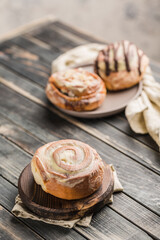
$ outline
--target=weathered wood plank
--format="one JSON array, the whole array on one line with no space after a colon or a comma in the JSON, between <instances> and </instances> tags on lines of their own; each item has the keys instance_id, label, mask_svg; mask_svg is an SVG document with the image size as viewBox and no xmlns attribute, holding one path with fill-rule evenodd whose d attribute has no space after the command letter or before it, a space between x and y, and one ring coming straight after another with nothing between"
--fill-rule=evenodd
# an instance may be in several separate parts
<instances>
[{"instance_id":1,"label":"weathered wood plank","mask_svg":"<svg viewBox=\"0 0 160 240\"><path fill-rule=\"evenodd\" d=\"M29 228L30 228L34 230L41 236L46 239L57 239L55 240L64 239L70 240L72 239L83 240L87 238L83 237L72 229L67 229L52 225L43 223L44 222L39 222L21 218L21 226L23 221ZM17 188L7 181L0 176L0 190L1 194L0 203L6 208L10 211L11 211L14 205L15 198L18 193L18 192ZM32 236L28 237L28 238L24 236L24 238L25 239L32 239ZM8 223L8 226L10 226L10 223ZM23 227L22 229L22 235L23 233ZM21 231L21 228L18 230ZM22 239L23 239L23 238L19 238Z\"/></svg>"},{"instance_id":2,"label":"weathered wood plank","mask_svg":"<svg viewBox=\"0 0 160 240\"><path fill-rule=\"evenodd\" d=\"M26 77L33 80L34 81L40 85L45 86L47 82L47 80L50 74L50 68L49 64L40 61L40 57L19 47L15 46L17 45L12 45L8 43L5 43L0 45L0 63ZM39 77L37 79L37 75L38 73Z\"/></svg>"},{"instance_id":3,"label":"weathered wood plank","mask_svg":"<svg viewBox=\"0 0 160 240\"><path fill-rule=\"evenodd\" d=\"M160 153L156 151L151 150L151 148L141 143L130 136L126 135L126 133L122 132L115 128L115 126L111 125L108 124L108 120L107 119L103 121L104 120L95 119L97 120L81 120L81 122L85 123L86 127L91 130L92 129L94 129L92 133L99 134L100 138L113 147L114 147L125 154L129 156L135 160L141 163L143 165L151 167L149 168L159 173L160 173L159 159L160 159Z\"/></svg>"},{"instance_id":4,"label":"weathered wood plank","mask_svg":"<svg viewBox=\"0 0 160 240\"><path fill-rule=\"evenodd\" d=\"M32 36L37 38L42 41L46 42L48 44L52 47L57 47L63 50L68 50L81 44L79 43L81 42L76 42L72 40L63 34L62 34L58 31L54 29L52 29L50 24L46 27L48 28L44 27L39 29L36 30L38 31L33 31L31 34Z\"/></svg>"},{"instance_id":5,"label":"weathered wood plank","mask_svg":"<svg viewBox=\"0 0 160 240\"><path fill-rule=\"evenodd\" d=\"M159 172L160 170L159 161L160 153L152 150L148 147L140 143L127 135L123 133L120 131L118 131L116 125L114 125L114 128L110 126L112 124L106 124L103 120L107 121L107 119L101 120L95 119L97 120L84 120L86 121L81 120L81 125L83 122L84 128L84 130L99 138L111 146L117 149L127 155L130 156L142 164L152 169L157 172ZM31 95L27 96L32 99L32 95L37 98L41 101L43 106L50 108L50 105L49 105L44 92L40 87L29 82L24 79L21 78L0 66L1 76L6 79L10 82L15 84L19 87L26 91ZM143 147L143 155L139 153ZM67 117L63 114L62 114L65 119ZM76 120L73 124L77 124ZM121 121L117 124L121 125ZM112 117L114 122L115 117ZM68 116L67 119L71 119ZM58 111L55 113L59 113ZM118 116L117 117L119 120Z\"/></svg>"},{"instance_id":6,"label":"weathered wood plank","mask_svg":"<svg viewBox=\"0 0 160 240\"><path fill-rule=\"evenodd\" d=\"M145 233L126 220L108 207L106 205L106 207L94 216L92 221L91 223L91 227L87 228L84 228L76 226L75 229L83 235L89 239L111 239L115 240L116 239L120 240L121 239L125 240L130 239L131 234L135 238L132 238L137 240L139 239L150 239ZM17 193L17 191L16 187L11 184L7 181L1 177L0 178L0 183L2 191L2 197L1 202L7 209L11 210L13 205L14 199ZM22 219L28 226L30 226L36 230L42 236L48 239L50 239L53 233L58 236L60 237L60 235L59 231L63 232L68 230L61 231L61 228L53 226L48 225L43 223L34 222L30 220L26 220Z\"/></svg>"},{"instance_id":7,"label":"weathered wood plank","mask_svg":"<svg viewBox=\"0 0 160 240\"><path fill-rule=\"evenodd\" d=\"M116 128L120 131L121 131L135 139L143 143L151 148L152 148L157 151L159 151L158 145L153 140L148 134L138 134L132 131L132 130L129 125L127 120L124 115L124 113L122 114L118 114L118 115L106 118L103 119L105 122Z\"/></svg>"},{"instance_id":8,"label":"weathered wood plank","mask_svg":"<svg viewBox=\"0 0 160 240\"><path fill-rule=\"evenodd\" d=\"M12 142L13 142L21 148L26 150L25 151L29 153L34 154L37 149L44 144L46 143L42 141L41 141L34 136L28 131L25 131L27 130L21 128L17 125L3 117L4 116L0 114L0 134Z\"/></svg>"},{"instance_id":9,"label":"weathered wood plank","mask_svg":"<svg viewBox=\"0 0 160 240\"><path fill-rule=\"evenodd\" d=\"M152 213L150 213L148 209L146 209L143 205L139 206L139 203L136 202L132 199L128 197L128 196L121 193L119 194L114 194L114 201L112 205L109 206L113 209L115 209L120 214L125 217L136 225L143 229L145 225L145 230L149 233L154 237L160 238L160 218L156 215ZM128 209L132 209L132 213L130 210Z\"/></svg>"},{"instance_id":10,"label":"weathered wood plank","mask_svg":"<svg viewBox=\"0 0 160 240\"><path fill-rule=\"evenodd\" d=\"M77 35L65 30L65 29L57 27L56 25L50 24L49 28L52 32L52 30L57 32L63 36L64 36L68 39L78 44L78 45L82 44L86 44L90 42L89 41Z\"/></svg>"},{"instance_id":11,"label":"weathered wood plank","mask_svg":"<svg viewBox=\"0 0 160 240\"><path fill-rule=\"evenodd\" d=\"M1 137L0 142L1 142L0 151L2 153L1 156L1 161L0 174L6 178L15 185L17 185L18 177L23 169L31 160L31 156L28 154L26 154L15 146L16 145L9 144L5 144L6 142L6 140Z\"/></svg>"},{"instance_id":12,"label":"weathered wood plank","mask_svg":"<svg viewBox=\"0 0 160 240\"><path fill-rule=\"evenodd\" d=\"M16 218L6 210L0 205L0 239L5 240L12 240L31 239L43 239L43 238L39 236L25 225Z\"/></svg>"},{"instance_id":13,"label":"weathered wood plank","mask_svg":"<svg viewBox=\"0 0 160 240\"><path fill-rule=\"evenodd\" d=\"M88 34L83 32L79 30L78 30L72 26L70 26L66 24L59 21L55 21L49 25L54 28L55 26L66 31L66 32L70 32L72 34L88 41L89 42L105 43L104 41L97 38L93 36L88 35Z\"/></svg>"},{"instance_id":14,"label":"weathered wood plank","mask_svg":"<svg viewBox=\"0 0 160 240\"><path fill-rule=\"evenodd\" d=\"M53 47L49 49L47 49L43 47L36 44L28 38L26 37L22 37L20 36L10 40L9 42L15 45L15 44L22 48L24 48L32 53L36 54L37 55L43 60L48 63L51 64L51 62L55 59L61 54L64 53L61 50L56 47Z\"/></svg>"},{"instance_id":15,"label":"weathered wood plank","mask_svg":"<svg viewBox=\"0 0 160 240\"><path fill-rule=\"evenodd\" d=\"M73 138L85 141L86 142L97 149L101 156L106 162L114 164L118 171L121 181L124 186L126 192L132 197L154 211L160 212L158 204L159 200L160 184L160 176L159 176L128 157L112 148L108 145L101 141L93 137L75 126L70 124L53 113L42 107L18 95L5 87L1 87L1 94L0 96L2 100L6 94L8 99L12 99L12 102L7 99L1 108L2 114L13 121L22 126L27 130L30 131L40 139L46 142L62 138ZM152 190L153 184L156 188L156 191ZM143 194L141 193L143 188Z\"/></svg>"},{"instance_id":16,"label":"weathered wood plank","mask_svg":"<svg viewBox=\"0 0 160 240\"><path fill-rule=\"evenodd\" d=\"M1 83L3 79L5 79L11 83L13 83L16 87L16 85L20 87L21 89L27 91L28 89L28 92L30 95L39 99L42 101L46 101L47 104L47 99L44 93L44 88L38 85L36 84L38 83L31 82L26 78L22 77L18 74L13 73L11 70L9 70L5 67L1 65L0 66L0 81Z\"/></svg>"},{"instance_id":17,"label":"weathered wood plank","mask_svg":"<svg viewBox=\"0 0 160 240\"><path fill-rule=\"evenodd\" d=\"M91 227L87 229L83 227L83 229L81 226L81 228L77 226L76 229L80 232L84 231L87 234L91 234L92 238L95 234L97 238L110 240L129 239L135 240L142 239L147 240L145 239L151 238L146 234L145 234L142 232L137 231L137 229L133 229L135 230L134 232L130 225L126 224L127 222L124 221L122 217L118 217L117 219L117 214L116 212L112 212L112 216L110 217L109 218L111 209L107 207L103 210L102 210L97 214L96 214L91 223ZM124 235L128 235L128 237L127 237ZM98 218L97 216L98 214ZM107 229L106 227L107 225Z\"/></svg>"}]
</instances>

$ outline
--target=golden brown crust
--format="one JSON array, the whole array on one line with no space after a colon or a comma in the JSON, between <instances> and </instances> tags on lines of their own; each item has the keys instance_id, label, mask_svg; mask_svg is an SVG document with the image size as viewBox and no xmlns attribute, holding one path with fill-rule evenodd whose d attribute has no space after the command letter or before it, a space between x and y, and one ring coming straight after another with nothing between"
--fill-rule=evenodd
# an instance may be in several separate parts
<instances>
[{"instance_id":1,"label":"golden brown crust","mask_svg":"<svg viewBox=\"0 0 160 240\"><path fill-rule=\"evenodd\" d=\"M106 76L103 71L100 70L100 72L102 79L103 79L107 89L111 91L116 91L126 89L131 87L137 84L142 80L144 73L144 72L140 75L139 75L137 70L133 70L129 72L125 71L116 72L112 72L109 76Z\"/></svg>"},{"instance_id":2,"label":"golden brown crust","mask_svg":"<svg viewBox=\"0 0 160 240\"><path fill-rule=\"evenodd\" d=\"M74 90L74 92L75 96L72 96L66 95L67 91L67 86L63 86L63 88L60 86L57 87L57 83L55 81L54 74L50 77L46 88L46 94L49 100L55 105L61 108L69 110L78 111L89 111L97 108L102 104L104 100L106 95L106 91L105 86L102 80L95 74L90 73L85 71L83 71L85 75L90 76L94 79L94 82L96 79L96 84L92 85L93 86L88 85L82 92ZM79 69L75 69L74 71L80 71ZM61 90L65 91L65 95L62 91Z\"/></svg>"},{"instance_id":3,"label":"golden brown crust","mask_svg":"<svg viewBox=\"0 0 160 240\"><path fill-rule=\"evenodd\" d=\"M70 200L83 198L91 194L97 190L100 186L102 182L103 178L104 169L104 165L100 157L95 150L86 144L75 140L62 140L55 142L49 143L43 146L37 150L33 158L31 163L32 171L34 178L37 184L40 184L43 190L57 197Z\"/></svg>"},{"instance_id":4,"label":"golden brown crust","mask_svg":"<svg viewBox=\"0 0 160 240\"><path fill-rule=\"evenodd\" d=\"M107 89L113 91L121 90L129 88L135 85L141 81L143 77L143 75L149 63L149 61L148 57L144 54L142 50L136 47L135 44L131 43L128 41L124 41L120 42L116 42L112 44L107 45L106 48L100 51L95 61L94 68L95 72L102 78L105 83Z\"/></svg>"}]
</instances>

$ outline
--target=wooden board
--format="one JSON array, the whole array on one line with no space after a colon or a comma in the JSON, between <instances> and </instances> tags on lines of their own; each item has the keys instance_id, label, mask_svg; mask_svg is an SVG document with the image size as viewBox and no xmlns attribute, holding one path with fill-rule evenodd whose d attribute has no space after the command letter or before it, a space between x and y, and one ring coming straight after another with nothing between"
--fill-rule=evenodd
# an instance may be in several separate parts
<instances>
[{"instance_id":1,"label":"wooden board","mask_svg":"<svg viewBox=\"0 0 160 240\"><path fill-rule=\"evenodd\" d=\"M90 111L77 112L77 111L68 110L60 108L59 109L65 113L75 117L84 118L92 118L90 119L97 118L111 116L118 113L123 111L130 101L138 97L140 94L142 90L142 80L141 82L132 87L128 89L123 90L114 92L112 91L107 91L107 94L104 101L101 106L94 110ZM76 66L76 68L81 68L87 71L94 73L94 69L93 64L86 64L88 65L84 65Z\"/></svg>"},{"instance_id":2,"label":"wooden board","mask_svg":"<svg viewBox=\"0 0 160 240\"><path fill-rule=\"evenodd\" d=\"M24 204L33 212L40 216L47 218L61 220L68 220L80 218L88 214L96 212L102 208L107 203L111 196L113 192L113 188L114 184L112 171L109 165L105 164L105 169L103 181L101 186L96 192L85 198L78 200L66 200L55 197L54 196L43 191L40 185L37 185L34 180L33 175L31 171L31 166L29 163L22 172L19 178L18 185L19 193Z\"/></svg>"}]
</instances>

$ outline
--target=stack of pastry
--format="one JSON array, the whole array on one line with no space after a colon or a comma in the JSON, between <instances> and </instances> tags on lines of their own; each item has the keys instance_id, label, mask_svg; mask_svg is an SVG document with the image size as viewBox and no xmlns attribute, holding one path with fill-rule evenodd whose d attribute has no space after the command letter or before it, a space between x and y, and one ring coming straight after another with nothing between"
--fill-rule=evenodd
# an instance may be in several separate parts
<instances>
[{"instance_id":1,"label":"stack of pastry","mask_svg":"<svg viewBox=\"0 0 160 240\"><path fill-rule=\"evenodd\" d=\"M148 65L149 61L148 57L144 54L142 50L137 48L136 45L128 41L123 41L107 45L106 48L100 51L96 59L94 66L95 73L99 75L103 80L105 83L107 89L110 90L115 91L125 89L131 87L135 85L142 80L143 75L145 72L146 68Z\"/></svg>"},{"instance_id":2,"label":"stack of pastry","mask_svg":"<svg viewBox=\"0 0 160 240\"><path fill-rule=\"evenodd\" d=\"M51 194L59 198L71 200L74 199L80 199L85 197L91 194L97 190L100 186L102 182L103 178L104 170L104 165L101 158L98 154L95 149L86 144L79 141L73 140L60 140L60 141L48 143L37 150L32 160L31 165L33 175L35 180L37 184L41 185L42 189L46 192Z\"/></svg>"}]
</instances>

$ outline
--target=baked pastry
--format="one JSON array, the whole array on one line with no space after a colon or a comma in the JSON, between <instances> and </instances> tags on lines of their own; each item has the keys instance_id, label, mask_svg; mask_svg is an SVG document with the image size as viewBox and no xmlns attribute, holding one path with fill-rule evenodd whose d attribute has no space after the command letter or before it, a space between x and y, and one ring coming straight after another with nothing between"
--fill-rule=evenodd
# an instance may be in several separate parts
<instances>
[{"instance_id":1,"label":"baked pastry","mask_svg":"<svg viewBox=\"0 0 160 240\"><path fill-rule=\"evenodd\" d=\"M104 81L107 89L110 90L114 91L129 88L135 85L142 80L143 75L149 63L149 61L148 57L144 54L142 50L138 49L135 44L131 43L128 41L123 41L121 42L115 42L117 43L107 45L106 48L100 51L96 59L94 66L95 73L99 75Z\"/></svg>"},{"instance_id":2,"label":"baked pastry","mask_svg":"<svg viewBox=\"0 0 160 240\"><path fill-rule=\"evenodd\" d=\"M106 91L104 83L98 75L85 71L81 69L67 69L69 70L54 73L49 79L46 89L46 93L48 98L52 103L61 108L69 110L80 111L87 111L95 109L99 107L102 103L103 102L106 95Z\"/></svg>"},{"instance_id":3,"label":"baked pastry","mask_svg":"<svg viewBox=\"0 0 160 240\"><path fill-rule=\"evenodd\" d=\"M67 139L49 143L39 148L36 152L32 160L31 165L32 172L36 183L40 185L44 191L53 195L59 198L71 200L72 199L78 199L83 198L91 194L97 190L100 186L102 182L103 178L104 170L104 165L100 157L97 152L93 148L86 144L82 142L74 140L69 140Z\"/></svg>"}]
</instances>

